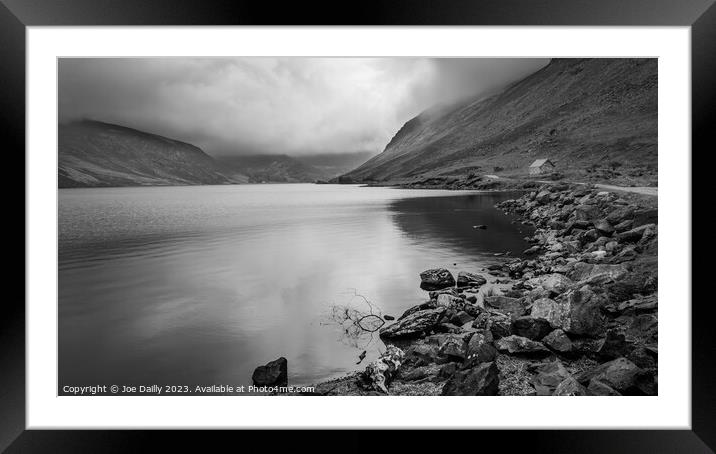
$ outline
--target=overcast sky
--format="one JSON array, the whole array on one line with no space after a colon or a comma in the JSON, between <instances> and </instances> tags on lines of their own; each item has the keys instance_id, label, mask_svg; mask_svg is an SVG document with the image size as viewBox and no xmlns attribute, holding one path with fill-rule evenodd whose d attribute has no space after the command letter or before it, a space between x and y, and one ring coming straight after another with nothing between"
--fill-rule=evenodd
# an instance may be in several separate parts
<instances>
[{"instance_id":1,"label":"overcast sky","mask_svg":"<svg viewBox=\"0 0 716 454\"><path fill-rule=\"evenodd\" d=\"M133 59L100 58L96 59L61 59L59 65L59 114L62 122L85 118L119 124L189 142L214 155L276 153L293 155L363 151L380 152L399 128L408 120L433 105L492 91L533 72L549 62L545 59L438 59L416 58L155 58Z\"/></svg>"}]
</instances>

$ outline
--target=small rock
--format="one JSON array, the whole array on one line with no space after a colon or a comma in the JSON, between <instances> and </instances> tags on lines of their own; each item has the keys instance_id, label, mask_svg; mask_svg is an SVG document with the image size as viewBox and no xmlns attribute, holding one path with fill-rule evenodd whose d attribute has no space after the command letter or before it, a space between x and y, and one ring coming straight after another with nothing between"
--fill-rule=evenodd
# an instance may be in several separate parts
<instances>
[{"instance_id":1,"label":"small rock","mask_svg":"<svg viewBox=\"0 0 716 454\"><path fill-rule=\"evenodd\" d=\"M463 271L459 271L457 279L457 287L464 287L473 286L478 287L484 285L487 281L484 277L478 274Z\"/></svg>"},{"instance_id":2,"label":"small rock","mask_svg":"<svg viewBox=\"0 0 716 454\"><path fill-rule=\"evenodd\" d=\"M478 229L482 230L487 229L487 226L485 225L475 225L474 224L473 229Z\"/></svg>"},{"instance_id":3,"label":"small rock","mask_svg":"<svg viewBox=\"0 0 716 454\"><path fill-rule=\"evenodd\" d=\"M390 315L384 315L383 318L388 321L396 320L395 319L395 317Z\"/></svg>"},{"instance_id":4,"label":"small rock","mask_svg":"<svg viewBox=\"0 0 716 454\"><path fill-rule=\"evenodd\" d=\"M514 335L510 335L499 339L495 341L496 348L500 351L505 351L511 354L532 355L536 355L540 356L547 355L551 353L542 343L523 337Z\"/></svg>"}]
</instances>

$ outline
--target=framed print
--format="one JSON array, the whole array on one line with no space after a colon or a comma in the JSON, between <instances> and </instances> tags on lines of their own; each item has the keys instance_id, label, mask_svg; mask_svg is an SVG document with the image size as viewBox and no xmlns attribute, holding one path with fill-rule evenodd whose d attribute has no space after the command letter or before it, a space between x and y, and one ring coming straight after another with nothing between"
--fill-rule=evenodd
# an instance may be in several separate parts
<instances>
[{"instance_id":1,"label":"framed print","mask_svg":"<svg viewBox=\"0 0 716 454\"><path fill-rule=\"evenodd\" d=\"M496 429L521 430L511 449L544 444L546 449L571 451L587 443L593 451L709 451L715 444L710 367L713 348L710 307L693 293L694 274L704 270L692 261L692 197L693 147L705 148L713 96L714 9L710 2L589 4L510 2L390 2L359 6L350 16L310 7L274 11L251 2L177 2L3 2L3 115L8 155L24 157L25 299L11 302L3 319L2 447L11 452L43 450L50 444L71 451L136 446L163 436L156 429L480 429L479 437L504 438ZM350 432L343 438L359 442L362 432Z\"/></svg>"}]
</instances>

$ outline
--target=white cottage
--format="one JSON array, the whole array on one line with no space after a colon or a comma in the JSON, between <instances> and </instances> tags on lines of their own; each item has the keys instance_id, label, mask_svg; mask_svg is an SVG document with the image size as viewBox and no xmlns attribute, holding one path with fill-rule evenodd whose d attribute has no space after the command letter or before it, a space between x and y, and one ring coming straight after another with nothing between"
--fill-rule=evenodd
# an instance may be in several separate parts
<instances>
[{"instance_id":1,"label":"white cottage","mask_svg":"<svg viewBox=\"0 0 716 454\"><path fill-rule=\"evenodd\" d=\"M537 159L530 165L529 170L529 175L536 175L548 172L556 166L548 159Z\"/></svg>"}]
</instances>

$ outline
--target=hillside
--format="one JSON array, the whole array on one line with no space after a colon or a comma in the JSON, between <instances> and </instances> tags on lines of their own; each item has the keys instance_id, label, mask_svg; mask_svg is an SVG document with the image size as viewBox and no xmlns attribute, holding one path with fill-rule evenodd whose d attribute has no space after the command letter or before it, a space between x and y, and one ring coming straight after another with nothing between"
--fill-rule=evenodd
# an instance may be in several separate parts
<instances>
[{"instance_id":1,"label":"hillside","mask_svg":"<svg viewBox=\"0 0 716 454\"><path fill-rule=\"evenodd\" d=\"M326 173L321 170L287 155L254 155L242 156L233 156L216 158L227 174L237 172L248 177L249 183L262 183L266 182L285 183L310 182L326 178Z\"/></svg>"},{"instance_id":2,"label":"hillside","mask_svg":"<svg viewBox=\"0 0 716 454\"><path fill-rule=\"evenodd\" d=\"M279 183L292 183L324 181L338 176L349 171L364 162L372 155L368 152L350 152L349 153L319 154L289 156L280 154L258 155L244 155L217 157L216 159L227 175L237 172L248 177L250 183L274 182Z\"/></svg>"},{"instance_id":3,"label":"hillside","mask_svg":"<svg viewBox=\"0 0 716 454\"><path fill-rule=\"evenodd\" d=\"M559 172L585 174L599 168L609 168L636 175L657 172L657 59L554 59L547 66L491 96L471 99L454 105L433 107L405 123L380 154L340 178L340 182L391 182L412 181L439 176L465 176L469 174L525 174L530 163L538 158L551 158ZM607 181L612 173L600 173Z\"/></svg>"},{"instance_id":4,"label":"hillside","mask_svg":"<svg viewBox=\"0 0 716 454\"><path fill-rule=\"evenodd\" d=\"M170 185L228 184L233 181L222 173L220 168L214 160L197 147L183 142L121 126L93 121L80 121L59 125L58 184L60 188L77 187Z\"/></svg>"}]
</instances>

